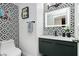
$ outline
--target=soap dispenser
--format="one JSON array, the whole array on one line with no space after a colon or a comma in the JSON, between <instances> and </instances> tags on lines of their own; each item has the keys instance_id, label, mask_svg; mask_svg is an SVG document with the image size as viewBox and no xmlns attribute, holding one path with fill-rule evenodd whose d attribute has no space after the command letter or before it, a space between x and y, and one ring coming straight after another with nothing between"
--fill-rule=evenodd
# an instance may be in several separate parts
<instances>
[{"instance_id":1,"label":"soap dispenser","mask_svg":"<svg viewBox=\"0 0 79 59\"><path fill-rule=\"evenodd\" d=\"M66 32L62 33L62 36L65 37L65 33Z\"/></svg>"},{"instance_id":2,"label":"soap dispenser","mask_svg":"<svg viewBox=\"0 0 79 59\"><path fill-rule=\"evenodd\" d=\"M57 34L57 31L55 31L55 36L59 36Z\"/></svg>"}]
</instances>

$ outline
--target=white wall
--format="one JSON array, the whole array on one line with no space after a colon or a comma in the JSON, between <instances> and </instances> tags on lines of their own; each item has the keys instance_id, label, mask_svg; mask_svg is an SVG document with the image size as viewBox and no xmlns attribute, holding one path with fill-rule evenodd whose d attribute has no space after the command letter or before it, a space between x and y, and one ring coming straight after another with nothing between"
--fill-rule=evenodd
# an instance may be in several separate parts
<instances>
[{"instance_id":1,"label":"white wall","mask_svg":"<svg viewBox=\"0 0 79 59\"><path fill-rule=\"evenodd\" d=\"M37 6L37 35L38 37L43 34L43 25L44 21L43 23L44 19L44 9L43 11L44 8L42 3L38 3Z\"/></svg>"},{"instance_id":2,"label":"white wall","mask_svg":"<svg viewBox=\"0 0 79 59\"><path fill-rule=\"evenodd\" d=\"M33 24L33 28L34 26L33 31L34 32L30 33L28 31L28 23L25 22L28 22L30 20L35 20L36 22L36 4L31 3L33 4L28 3L30 4L26 4L22 3L24 4L19 4L19 14L20 12L19 19L19 45L24 55L36 55L37 54L37 50L36 46L37 46L36 33L36 23ZM22 8L26 7L27 5L29 8L29 18L25 19L23 19L21 18L21 14Z\"/></svg>"},{"instance_id":3,"label":"white wall","mask_svg":"<svg viewBox=\"0 0 79 59\"><path fill-rule=\"evenodd\" d=\"M78 26L79 28L79 4L75 4L75 37L78 38L79 38L78 36L79 36L78 30L79 30Z\"/></svg>"},{"instance_id":4,"label":"white wall","mask_svg":"<svg viewBox=\"0 0 79 59\"><path fill-rule=\"evenodd\" d=\"M39 42L38 44L38 38L41 34L42 36L43 31L42 33L43 29L43 4L39 4L33 3L35 4L31 3L27 3L29 4L25 3L27 4L22 3L24 4L17 4L19 7L19 14L20 12L19 17L19 47L21 48L23 55L27 55L32 56L39 55L39 50L38 52L39 48L38 50L39 44L38 46ZM29 18L25 19L23 19L21 18L21 14L22 8L26 7L27 5L29 8ZM34 28L34 29L33 33L29 33L28 30L28 26L27 28L28 24L29 23L25 23L28 22L30 20L34 20L37 22L33 24Z\"/></svg>"}]
</instances>

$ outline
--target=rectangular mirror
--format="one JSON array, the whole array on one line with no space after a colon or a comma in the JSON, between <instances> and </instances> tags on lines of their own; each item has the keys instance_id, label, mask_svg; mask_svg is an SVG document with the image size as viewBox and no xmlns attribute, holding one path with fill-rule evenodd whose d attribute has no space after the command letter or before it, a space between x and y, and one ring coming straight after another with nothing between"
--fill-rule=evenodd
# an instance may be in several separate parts
<instances>
[{"instance_id":1,"label":"rectangular mirror","mask_svg":"<svg viewBox=\"0 0 79 59\"><path fill-rule=\"evenodd\" d=\"M68 7L66 8L64 8L57 10L45 13L45 27L50 27L63 26L69 26L70 20L69 21L70 17L70 8Z\"/></svg>"}]
</instances>

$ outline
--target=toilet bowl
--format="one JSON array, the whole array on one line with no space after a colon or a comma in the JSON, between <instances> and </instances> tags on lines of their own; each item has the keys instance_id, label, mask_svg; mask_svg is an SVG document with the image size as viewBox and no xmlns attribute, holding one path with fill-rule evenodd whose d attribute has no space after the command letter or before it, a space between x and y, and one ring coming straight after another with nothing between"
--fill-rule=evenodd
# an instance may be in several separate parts
<instances>
[{"instance_id":1,"label":"toilet bowl","mask_svg":"<svg viewBox=\"0 0 79 59\"><path fill-rule=\"evenodd\" d=\"M11 40L6 40L0 41L0 55L3 56L21 56L21 50L20 49L15 47L14 40L10 39Z\"/></svg>"}]
</instances>

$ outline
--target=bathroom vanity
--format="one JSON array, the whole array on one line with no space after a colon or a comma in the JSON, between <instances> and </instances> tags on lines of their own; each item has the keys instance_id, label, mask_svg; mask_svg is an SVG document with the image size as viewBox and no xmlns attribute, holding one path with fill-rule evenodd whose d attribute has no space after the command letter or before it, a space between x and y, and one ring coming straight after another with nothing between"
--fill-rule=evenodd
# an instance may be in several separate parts
<instances>
[{"instance_id":1,"label":"bathroom vanity","mask_svg":"<svg viewBox=\"0 0 79 59\"><path fill-rule=\"evenodd\" d=\"M77 42L72 41L74 40L74 38L60 37L56 37L52 36L54 37L50 36L41 36L39 39L39 51L42 55L47 56L77 56Z\"/></svg>"},{"instance_id":2,"label":"bathroom vanity","mask_svg":"<svg viewBox=\"0 0 79 59\"><path fill-rule=\"evenodd\" d=\"M70 3L66 4L65 2L64 4L62 4L58 7L52 7L46 8L50 5L46 4L44 6L44 29L43 27L44 31L43 29L43 35L39 37L39 51L42 55L49 56L77 56L79 53L77 53L78 50L77 49L79 49L79 48L77 48L78 46L77 47L78 43L76 42L79 42L78 39L74 39L77 38L74 34L75 34L75 30L74 32L75 28L74 18L75 19L73 16L75 15L74 10L75 12L74 5L75 4Z\"/></svg>"}]
</instances>

